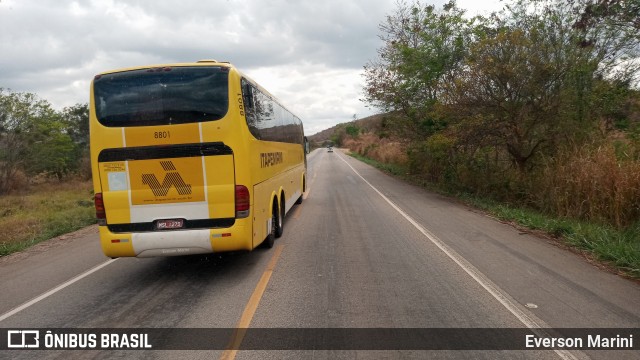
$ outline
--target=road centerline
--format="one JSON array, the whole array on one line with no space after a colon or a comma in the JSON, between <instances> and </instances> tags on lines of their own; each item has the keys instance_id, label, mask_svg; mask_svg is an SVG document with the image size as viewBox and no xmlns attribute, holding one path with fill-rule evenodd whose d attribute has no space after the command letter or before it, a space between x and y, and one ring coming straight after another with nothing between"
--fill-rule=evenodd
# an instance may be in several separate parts
<instances>
[{"instance_id":1,"label":"road centerline","mask_svg":"<svg viewBox=\"0 0 640 360\"><path fill-rule=\"evenodd\" d=\"M234 360L245 335L246 331L249 327L264 293L277 262L283 250L284 245L276 245L274 252L266 268L256 286L242 314L231 339L228 346L228 349L224 351L220 358L222 360Z\"/></svg>"}]
</instances>

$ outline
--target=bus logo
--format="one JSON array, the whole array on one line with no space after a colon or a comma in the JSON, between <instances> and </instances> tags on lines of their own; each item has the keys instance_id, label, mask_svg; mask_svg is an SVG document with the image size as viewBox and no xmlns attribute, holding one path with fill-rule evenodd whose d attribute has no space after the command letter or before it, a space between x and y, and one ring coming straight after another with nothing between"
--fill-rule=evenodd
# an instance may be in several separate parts
<instances>
[{"instance_id":1,"label":"bus logo","mask_svg":"<svg viewBox=\"0 0 640 360\"><path fill-rule=\"evenodd\" d=\"M186 183L178 172L172 161L159 161L164 171L167 172L161 184L155 174L142 174L142 184L149 186L155 196L167 196L171 186L175 187L179 195L192 195L192 185Z\"/></svg>"},{"instance_id":2,"label":"bus logo","mask_svg":"<svg viewBox=\"0 0 640 360\"><path fill-rule=\"evenodd\" d=\"M129 161L127 167L130 184L131 205L145 205L167 203L190 202L197 202L206 201L204 179L204 165L202 157L184 157L186 158L135 160Z\"/></svg>"},{"instance_id":3,"label":"bus logo","mask_svg":"<svg viewBox=\"0 0 640 360\"><path fill-rule=\"evenodd\" d=\"M283 153L281 152L271 152L267 153L260 153L261 168L264 168L273 166L284 163L283 162Z\"/></svg>"}]
</instances>

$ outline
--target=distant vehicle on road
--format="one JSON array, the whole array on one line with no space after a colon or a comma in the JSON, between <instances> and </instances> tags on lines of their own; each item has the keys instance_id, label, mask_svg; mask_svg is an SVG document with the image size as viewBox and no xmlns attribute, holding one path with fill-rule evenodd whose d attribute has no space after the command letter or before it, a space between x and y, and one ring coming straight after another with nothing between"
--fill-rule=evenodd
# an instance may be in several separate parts
<instances>
[{"instance_id":1,"label":"distant vehicle on road","mask_svg":"<svg viewBox=\"0 0 640 360\"><path fill-rule=\"evenodd\" d=\"M328 152L333 152L333 148L332 147L328 147L328 151L327 149Z\"/></svg>"},{"instance_id":2,"label":"distant vehicle on road","mask_svg":"<svg viewBox=\"0 0 640 360\"><path fill-rule=\"evenodd\" d=\"M284 215L297 203L301 203L306 184L306 155L309 151L301 120L285 108L269 93L230 64L213 60L204 60L199 62L130 68L101 73L92 80L90 99L90 129L91 157L96 209L103 252L110 257L138 257L169 256L253 249L262 243L271 248L275 238L282 236Z\"/></svg>"}]
</instances>

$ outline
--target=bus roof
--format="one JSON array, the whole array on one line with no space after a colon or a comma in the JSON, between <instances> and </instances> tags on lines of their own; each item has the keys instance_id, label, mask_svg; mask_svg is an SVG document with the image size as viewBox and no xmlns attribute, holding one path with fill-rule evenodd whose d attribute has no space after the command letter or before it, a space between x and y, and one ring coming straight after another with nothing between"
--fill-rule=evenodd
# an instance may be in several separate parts
<instances>
[{"instance_id":1,"label":"bus roof","mask_svg":"<svg viewBox=\"0 0 640 360\"><path fill-rule=\"evenodd\" d=\"M194 62L188 63L180 63L158 64L130 67L110 70L99 73L98 75L104 75L121 72L132 71L144 69L155 68L187 67L202 66L217 66L236 69L230 62L220 62L216 60L210 59L205 59Z\"/></svg>"}]
</instances>

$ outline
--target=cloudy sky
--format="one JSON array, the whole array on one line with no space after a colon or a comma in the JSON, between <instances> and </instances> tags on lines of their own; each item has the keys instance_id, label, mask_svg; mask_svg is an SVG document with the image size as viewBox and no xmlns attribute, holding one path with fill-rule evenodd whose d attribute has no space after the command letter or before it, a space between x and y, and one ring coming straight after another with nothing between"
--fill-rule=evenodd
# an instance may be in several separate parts
<instances>
[{"instance_id":1,"label":"cloudy sky","mask_svg":"<svg viewBox=\"0 0 640 360\"><path fill-rule=\"evenodd\" d=\"M376 113L361 102L363 81L362 74L363 65L376 57L376 51L381 45L378 26L396 7L396 0L186 0L174 1L152 0L0 0L0 87L14 91L35 93L58 109L78 103L88 103L90 80L99 72L123 67L213 59L229 61L268 90L304 121L306 134L312 134L339 123L351 120L354 114L360 118ZM473 14L499 8L498 0L485 1L464 0L457 3ZM440 6L444 0L431 0L433 4Z\"/></svg>"}]
</instances>

